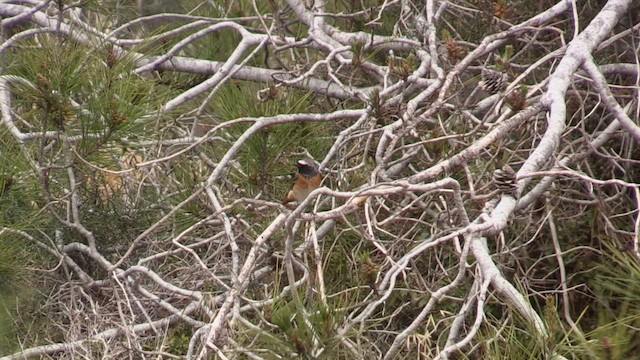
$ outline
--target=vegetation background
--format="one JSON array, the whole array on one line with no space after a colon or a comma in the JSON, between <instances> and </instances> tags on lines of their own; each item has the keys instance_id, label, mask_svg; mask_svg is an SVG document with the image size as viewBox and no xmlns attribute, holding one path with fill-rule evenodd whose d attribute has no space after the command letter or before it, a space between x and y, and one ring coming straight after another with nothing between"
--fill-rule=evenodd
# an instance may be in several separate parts
<instances>
[{"instance_id":1,"label":"vegetation background","mask_svg":"<svg viewBox=\"0 0 640 360\"><path fill-rule=\"evenodd\" d=\"M639 149L640 3L631 1L387 0L333 0L83 1L0 1L0 359L56 358L413 359L640 359ZM289 190L297 159L315 158L324 176L323 186L301 204L287 208L280 203Z\"/></svg>"}]
</instances>

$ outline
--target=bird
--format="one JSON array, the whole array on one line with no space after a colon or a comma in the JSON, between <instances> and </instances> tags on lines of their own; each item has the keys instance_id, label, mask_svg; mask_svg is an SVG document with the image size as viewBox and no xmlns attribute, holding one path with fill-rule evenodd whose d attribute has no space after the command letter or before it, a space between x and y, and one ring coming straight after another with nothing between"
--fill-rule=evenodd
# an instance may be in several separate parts
<instances>
[{"instance_id":1,"label":"bird","mask_svg":"<svg viewBox=\"0 0 640 360\"><path fill-rule=\"evenodd\" d=\"M306 199L311 192L319 187L322 181L322 177L315 162L308 158L298 160L297 165L298 172L292 188L288 193L282 204L285 205L293 201L301 202Z\"/></svg>"}]
</instances>

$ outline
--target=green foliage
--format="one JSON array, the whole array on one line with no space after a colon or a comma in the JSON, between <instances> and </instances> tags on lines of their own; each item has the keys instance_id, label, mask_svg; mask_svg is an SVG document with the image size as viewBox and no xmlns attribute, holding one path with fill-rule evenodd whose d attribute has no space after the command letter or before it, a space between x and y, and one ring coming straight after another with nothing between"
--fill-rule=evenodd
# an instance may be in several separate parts
<instances>
[{"instance_id":1,"label":"green foliage","mask_svg":"<svg viewBox=\"0 0 640 360\"><path fill-rule=\"evenodd\" d=\"M378 12L374 11L362 12L362 10L367 10L382 4L377 0L333 0L327 2L327 11L337 13L356 13L361 12L360 16L341 19L340 18L333 19L333 25L345 30L355 32L360 31L390 36L393 32L395 24L393 20L399 16L399 7L389 7L385 9L384 16L377 18Z\"/></svg>"},{"instance_id":2,"label":"green foliage","mask_svg":"<svg viewBox=\"0 0 640 360\"><path fill-rule=\"evenodd\" d=\"M579 314L573 317L583 335L575 333L566 322L562 314L564 304L558 304L559 295L546 297L540 312L549 335L548 339L533 334L537 333L530 323L520 317L513 319L504 319L497 317L498 313L490 317L490 326L482 330L483 345L475 352L465 357L471 359L542 359L555 351L570 359L602 359L613 360L633 358L640 350L640 334L637 330L640 325L640 266L635 258L610 246L606 246L606 253L598 262L586 285L592 289L594 301Z\"/></svg>"},{"instance_id":3,"label":"green foliage","mask_svg":"<svg viewBox=\"0 0 640 360\"><path fill-rule=\"evenodd\" d=\"M163 140L167 134L174 135L179 122L190 117L204 96L181 105L176 112L155 117L150 121L134 121L157 110L167 100L207 79L207 75L159 71L141 76L134 75L135 61L106 44L80 44L69 37L45 34L34 40L24 40L5 53L3 72L24 77L30 84L15 84L11 105L20 118L18 125L23 131L54 131L83 138L71 152L53 138L19 147L5 129L0 134L0 226L31 230L46 239L59 235L63 242L86 241L77 231L62 227L49 211L65 216L71 185L66 171L71 168L78 179L72 190L80 195L82 223L95 235L100 249L108 259L119 257L131 240L198 189L210 169L195 164L203 153L216 163L259 117L334 110L334 103L300 90L279 88L274 84L231 82L219 89L197 120L206 119L216 125L246 117L215 134L219 138L173 160L160 162L151 186L137 169L129 180L97 169L123 170L130 155L144 154L145 149L129 149L125 139ZM595 259L573 249L598 245L605 240L593 234L610 234L628 225L628 218L613 216L605 201L586 210L561 201L553 211L568 215L557 223L566 253L563 257L571 279L594 293L571 291L571 304L558 304L560 297L535 298L550 337L539 336L531 324L490 296L484 310L487 320L480 329L481 345L457 358L488 359L518 359L547 358L554 350L572 359L629 359L640 351L640 298L640 269L635 258L608 248L614 256ZM324 280L328 299L319 299L312 269L309 282L297 288L301 303L287 298L242 314L261 329L239 324L238 343L266 351L265 358L351 358L335 331L350 313L381 294L370 293L381 271L385 271L416 242L431 236L450 213L429 214L423 205L397 213L397 222L377 222L401 202L390 195L383 206L372 209L375 237L389 251L382 255L357 229L362 214L348 214L336 227L345 231L322 249ZM262 199L281 199L291 185L283 177L294 171L295 158L306 152L322 159L343 124L290 122L266 127L243 143L220 187L225 205L237 198L262 193ZM429 292L450 282L458 270L459 254L441 245L412 260L397 279L396 288L371 318L346 336L366 352L367 345L358 330L379 341L382 352L396 331L405 329L430 299ZM143 15L189 11L191 16L254 17L238 20L246 29L263 29L253 6L270 22L272 37L306 34L306 28L281 0L256 2L215 0L207 3L191 0L178 2L156 1L123 8L121 1L105 1L104 29ZM477 41L500 27L499 20L512 21L533 15L555 2L529 2L470 0L463 5L472 11L444 11L441 42L458 60L474 47L460 44ZM14 322L13 310L34 294L29 266L38 260L37 250L6 234L0 236L0 322ZM385 12L365 11L382 5L379 0L329 0L324 11L337 13L323 20L341 29L380 35L401 35L414 40L423 36L399 23L399 3L385 3ZM445 141L437 137L468 132L469 121L448 108L433 115L438 124L419 121L418 132L426 141L423 146L431 156L418 155L404 176L428 168L430 162L441 161L465 148L479 133ZM334 67L334 74L350 86L369 86L374 81L370 71L362 68L367 60L387 67L393 79L407 79L420 64L412 52L371 51L372 40L351 43L352 63ZM557 264L547 228L534 229L538 239L516 253L498 254L496 262L518 269L534 280L521 293L547 291L557 284ZM209 202L195 198L145 240L141 251L170 244L168 239L212 212ZM466 283L454 289L428 318L427 332L414 334L428 345L443 345L445 330L470 289L471 273ZM236 31L226 30L206 35L181 49L178 55L224 62L241 39ZM243 258L248 238L255 238L274 215L236 205L231 211L241 231L236 232L239 249L232 248L233 256ZM310 47L273 54L259 52L248 64L291 70L327 56ZM522 141L534 131L526 125L485 150L497 163L522 160L532 143ZM469 180L486 178L493 165L479 159L449 173L461 183L466 202L483 201L468 196ZM510 60L528 64L537 56L519 52L532 42L514 40L490 59L499 70L510 71ZM370 97L376 129L397 120L403 104L393 108L377 89ZM171 353L185 355L194 329L186 325L172 326L162 344ZM185 263L193 259L179 255L163 259L158 269L164 279L181 287L185 275ZM125 30L144 38L191 22L166 14L168 21L139 23ZM151 56L163 54L184 39L185 33L147 42L138 48ZM522 222L517 212L504 234L507 239L528 237L536 215ZM367 182L374 164L367 164L363 169L340 176L340 189ZM192 250L205 261L215 262L228 247L215 242ZM269 295L262 293L272 285L269 279L255 287L255 298L274 296L283 289L282 271L279 267ZM23 325L0 329L0 353L10 352L17 344L1 340L28 330ZM108 276L103 269L73 253L83 270L101 280ZM569 121L570 128L591 130L602 124L576 117ZM195 242L220 229L208 224L189 233ZM525 84L507 102L514 110L523 108ZM577 335L566 325L563 305L586 334ZM217 294L224 288L212 280L195 279L201 288ZM342 168L373 154L351 150ZM590 168L595 175L614 170L609 159ZM176 150L158 145L150 151L157 158ZM570 34L572 22L561 19L553 26ZM584 139L584 131L575 131L562 139ZM536 41L557 41L557 31L548 40L541 30ZM558 195L566 180L558 180L551 193ZM274 234L270 241L281 246L284 233ZM32 174L32 161L44 168L43 174ZM408 359L424 354L407 346ZM402 92L404 103L420 86ZM256 93L266 88L267 99L256 100ZM406 150L412 140L402 137L400 144ZM419 196L429 206L436 196ZM416 2L413 11L424 13L424 5ZM379 133L362 129L374 141ZM42 194L43 186L51 191L51 200ZM547 76L548 70L543 63L537 70ZM323 79L323 66L313 75ZM91 1L91 11L103 2ZM570 218L579 212L582 222ZM474 204L465 205L473 216ZM584 9L592 11L596 6L589 3ZM349 139L359 141L360 131ZM452 97L447 105L459 106ZM451 220L445 231L458 224ZM392 160L405 154L395 151ZM174 114L186 115L174 122ZM624 175L636 175L634 167ZM191 32L213 25L212 21ZM580 115L582 108L568 111Z\"/></svg>"},{"instance_id":4,"label":"green foliage","mask_svg":"<svg viewBox=\"0 0 640 360\"><path fill-rule=\"evenodd\" d=\"M21 338L35 325L29 324L29 328L25 327L25 322L28 323L33 320L34 316L30 311L39 299L36 288L34 274L31 269L38 264L46 264L33 246L20 237L3 231L0 235L0 325L0 354L7 354L19 349L19 345L16 339ZM22 317L19 322L17 316Z\"/></svg>"},{"instance_id":5,"label":"green foliage","mask_svg":"<svg viewBox=\"0 0 640 360\"><path fill-rule=\"evenodd\" d=\"M4 234L0 236L0 291L6 291L6 290L18 287L25 281L28 272L25 266L28 263L24 261L30 257L27 245L25 247L24 242L14 237Z\"/></svg>"},{"instance_id":6,"label":"green foliage","mask_svg":"<svg viewBox=\"0 0 640 360\"><path fill-rule=\"evenodd\" d=\"M180 326L172 329L170 331L168 340L169 352L173 354L186 355L188 350L190 339L192 335L192 329L187 326Z\"/></svg>"},{"instance_id":7,"label":"green foliage","mask_svg":"<svg viewBox=\"0 0 640 360\"><path fill-rule=\"evenodd\" d=\"M482 338L486 338L484 345L475 353L465 357L468 359L479 359L496 360L509 359L513 360L544 359L551 353L546 348L546 341L542 337L534 335L537 333L533 326L525 323L515 324L506 324L502 323L502 328L497 327L490 330L483 331ZM500 324L500 319L493 319L496 325Z\"/></svg>"},{"instance_id":8,"label":"green foliage","mask_svg":"<svg viewBox=\"0 0 640 360\"><path fill-rule=\"evenodd\" d=\"M640 352L640 334L637 330L640 326L640 263L629 252L623 252L608 244L605 248L607 252L598 268L596 275L591 286L596 292L596 301L592 312L595 316L596 324L588 335L589 340L589 347L597 352L599 358L613 360L630 358Z\"/></svg>"},{"instance_id":9,"label":"green foliage","mask_svg":"<svg viewBox=\"0 0 640 360\"><path fill-rule=\"evenodd\" d=\"M0 354L7 354L18 350L20 345L17 339L24 339L33 332L37 332L42 327L38 322L32 323L36 317L37 302L41 300L40 293L43 280L47 275L32 269L49 269L50 258L26 239L5 228L28 232L50 228L52 222L40 209L42 199L38 179L32 172L29 160L3 126L0 132Z\"/></svg>"},{"instance_id":10,"label":"green foliage","mask_svg":"<svg viewBox=\"0 0 640 360\"><path fill-rule=\"evenodd\" d=\"M109 46L97 44L95 48L88 48L69 40L51 36L41 39L38 47L26 47L23 51L17 52L8 60L9 64L7 72L18 75L31 82L33 86L20 85L20 91L16 92L16 104L24 119L30 123L39 125L39 130L60 130L70 135L102 134L101 138L85 137L80 144L79 149L90 148L106 141L115 133L134 131L134 120L157 108L164 91L154 83L132 74L135 64L129 56L119 54Z\"/></svg>"},{"instance_id":11,"label":"green foliage","mask_svg":"<svg viewBox=\"0 0 640 360\"><path fill-rule=\"evenodd\" d=\"M37 235L38 240L54 239L69 242L86 240L77 233L64 227L51 215L50 211L57 211L65 217L64 208L58 207L58 202L44 202L43 187L47 188L55 200L65 198L69 184L67 167L71 167L76 177L76 188L82 199L82 222L96 237L101 248L121 244L128 244L131 238L152 221L149 212L131 212L131 208L122 198L106 197L99 189L103 184L98 179L95 168L88 166L88 162L120 171L117 153L106 154L105 149L117 148L113 138L139 134L143 127L134 121L156 109L167 93L162 86L134 74L135 62L127 55L118 54L110 47L102 44L82 45L70 39L47 34L38 37L37 41L25 40L4 58L5 74L16 75L27 80L22 82L12 82L12 106L17 115L16 125L24 132L53 131L80 138L73 150L65 149L59 139L46 139L19 145L3 126L0 132L0 182L3 186L0 195L0 227L9 226L13 229L23 229ZM0 301L3 305L0 320L8 324L16 317L36 316L39 312L30 313L28 307L33 297L27 267L48 269L40 256L51 262L49 255L39 249L27 246L24 239L17 241L4 234L0 236ZM13 351L18 344L15 338L2 342L17 333L20 339L27 339L32 329L39 326L16 321L16 327L3 327L8 332L0 335L1 354ZM50 284L40 281L38 290L46 293ZM43 171L35 173L33 163L40 165ZM79 158L69 159L65 154L77 154ZM11 179L11 186L4 186L6 179ZM91 274L95 268L87 266L86 271ZM19 304L20 314L14 313Z\"/></svg>"},{"instance_id":12,"label":"green foliage","mask_svg":"<svg viewBox=\"0 0 640 360\"><path fill-rule=\"evenodd\" d=\"M52 35L41 40L41 47L36 47L34 43L28 45L23 51L17 52L9 61L8 72L21 76L31 82L34 87L24 86L18 93L22 96L17 98L18 106L24 106L26 120L33 120L33 124L39 125L39 130L64 130L68 122L77 117L77 112L71 101L73 97L81 92L82 85L85 81L83 68L88 65L87 50L76 43ZM32 111L27 110L32 107Z\"/></svg>"},{"instance_id":13,"label":"green foliage","mask_svg":"<svg viewBox=\"0 0 640 360\"><path fill-rule=\"evenodd\" d=\"M337 325L343 321L344 314L338 310L338 304L331 304L327 307L317 303L312 303L305 308L307 315L306 321L293 302L286 302L282 301L275 304L269 319L275 327L272 332L261 332L254 335L254 341L260 342L269 353L266 359L346 359L348 355L339 346L340 338L336 333Z\"/></svg>"},{"instance_id":14,"label":"green foliage","mask_svg":"<svg viewBox=\"0 0 640 360\"><path fill-rule=\"evenodd\" d=\"M41 199L40 190L40 185L36 177L32 174L29 162L11 137L5 132L0 132L0 226L9 226L14 229L33 229L44 223L44 216L38 213L38 208L37 201Z\"/></svg>"},{"instance_id":15,"label":"green foliage","mask_svg":"<svg viewBox=\"0 0 640 360\"><path fill-rule=\"evenodd\" d=\"M361 301L370 289L366 286L374 286L378 269L376 261L370 257L370 253L366 250L360 250L359 255L355 244L352 241L350 246L349 237L344 237L330 249L323 251L323 264L325 285L327 293L337 293L345 291L340 301L347 302L352 302ZM345 240L344 244L341 240Z\"/></svg>"}]
</instances>

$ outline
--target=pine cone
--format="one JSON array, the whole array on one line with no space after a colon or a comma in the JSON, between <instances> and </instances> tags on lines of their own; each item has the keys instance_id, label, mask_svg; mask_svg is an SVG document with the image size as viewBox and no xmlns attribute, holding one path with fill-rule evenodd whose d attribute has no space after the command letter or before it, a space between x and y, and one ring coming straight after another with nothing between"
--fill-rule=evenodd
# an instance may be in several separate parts
<instances>
[{"instance_id":1,"label":"pine cone","mask_svg":"<svg viewBox=\"0 0 640 360\"><path fill-rule=\"evenodd\" d=\"M453 64L458 62L466 56L467 52L457 41L453 40L449 40L446 44L446 49L449 60Z\"/></svg>"},{"instance_id":2,"label":"pine cone","mask_svg":"<svg viewBox=\"0 0 640 360\"><path fill-rule=\"evenodd\" d=\"M485 90L493 94L497 93L508 85L508 75L491 69L483 68L481 74L482 80L479 85Z\"/></svg>"},{"instance_id":3,"label":"pine cone","mask_svg":"<svg viewBox=\"0 0 640 360\"><path fill-rule=\"evenodd\" d=\"M521 86L520 88L510 92L506 97L506 102L515 113L523 109L526 105L526 96L527 90L525 86Z\"/></svg>"},{"instance_id":4,"label":"pine cone","mask_svg":"<svg viewBox=\"0 0 640 360\"><path fill-rule=\"evenodd\" d=\"M513 195L517 191L516 182L516 176L514 171L507 163L500 169L496 169L493 174L493 182L495 186L501 193Z\"/></svg>"}]
</instances>

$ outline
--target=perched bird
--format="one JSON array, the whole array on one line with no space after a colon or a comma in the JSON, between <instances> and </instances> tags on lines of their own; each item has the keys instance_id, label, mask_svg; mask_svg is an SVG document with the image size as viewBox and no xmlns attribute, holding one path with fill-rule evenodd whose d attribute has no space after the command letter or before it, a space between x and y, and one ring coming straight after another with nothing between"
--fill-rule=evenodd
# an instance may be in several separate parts
<instances>
[{"instance_id":1,"label":"perched bird","mask_svg":"<svg viewBox=\"0 0 640 360\"><path fill-rule=\"evenodd\" d=\"M282 203L287 204L293 201L302 202L314 190L318 188L322 180L322 177L314 161L310 159L302 159L297 162L298 173L297 173L295 181L292 188Z\"/></svg>"}]
</instances>

